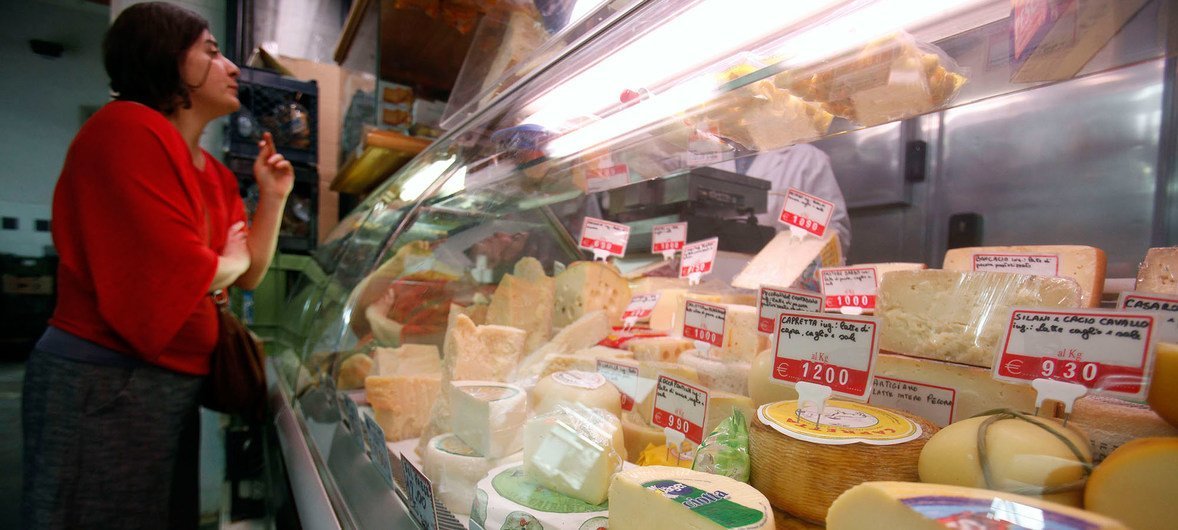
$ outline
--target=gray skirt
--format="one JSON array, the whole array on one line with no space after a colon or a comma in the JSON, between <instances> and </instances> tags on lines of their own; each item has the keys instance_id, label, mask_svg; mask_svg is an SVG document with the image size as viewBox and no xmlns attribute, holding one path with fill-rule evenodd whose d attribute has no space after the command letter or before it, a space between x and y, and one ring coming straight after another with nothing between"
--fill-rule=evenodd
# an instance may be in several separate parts
<instances>
[{"instance_id":1,"label":"gray skirt","mask_svg":"<svg viewBox=\"0 0 1178 530\"><path fill-rule=\"evenodd\" d=\"M36 349L28 359L23 390L22 417L24 437L22 517L26 528L196 528L198 521L198 481L199 433L198 396L203 378L170 371L153 365L113 366L80 362Z\"/></svg>"}]
</instances>

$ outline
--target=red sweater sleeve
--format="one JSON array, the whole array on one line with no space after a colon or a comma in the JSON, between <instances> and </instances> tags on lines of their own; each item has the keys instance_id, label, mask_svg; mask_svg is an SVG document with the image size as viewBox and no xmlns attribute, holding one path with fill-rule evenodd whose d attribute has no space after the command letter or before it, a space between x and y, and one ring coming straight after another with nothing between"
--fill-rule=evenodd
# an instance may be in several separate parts
<instances>
[{"instance_id":1,"label":"red sweater sleeve","mask_svg":"<svg viewBox=\"0 0 1178 530\"><path fill-rule=\"evenodd\" d=\"M178 133L160 127L171 125L159 116L144 118L128 112L82 130L71 148L56 194L64 197L60 205L71 210L66 216L71 234L65 235L75 242L86 263L99 314L106 324L138 353L152 360L167 346L205 298L217 267L219 256L208 246L208 220L195 170L185 158L189 154Z\"/></svg>"}]
</instances>

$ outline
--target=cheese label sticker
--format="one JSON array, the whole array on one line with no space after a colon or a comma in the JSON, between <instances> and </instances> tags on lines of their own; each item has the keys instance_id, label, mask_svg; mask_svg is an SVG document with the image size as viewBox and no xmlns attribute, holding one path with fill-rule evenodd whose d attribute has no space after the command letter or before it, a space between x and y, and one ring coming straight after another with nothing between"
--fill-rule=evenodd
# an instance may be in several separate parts
<instances>
[{"instance_id":1,"label":"cheese label sticker","mask_svg":"<svg viewBox=\"0 0 1178 530\"><path fill-rule=\"evenodd\" d=\"M1123 310L1134 311L1150 311L1160 313L1157 325L1157 342L1178 343L1178 295L1127 292L1121 292L1117 307Z\"/></svg>"},{"instance_id":2,"label":"cheese label sticker","mask_svg":"<svg viewBox=\"0 0 1178 530\"><path fill-rule=\"evenodd\" d=\"M375 463L378 470L390 487L393 487L392 469L389 455L389 451L382 428L375 421L372 417L365 415L365 432L367 436L368 448L368 453L371 460Z\"/></svg>"},{"instance_id":3,"label":"cheese label sticker","mask_svg":"<svg viewBox=\"0 0 1178 530\"><path fill-rule=\"evenodd\" d=\"M774 335L778 320L782 311L795 311L820 312L822 308L822 297L816 293L811 293L799 290L762 286L758 294L758 332Z\"/></svg>"},{"instance_id":4,"label":"cheese label sticker","mask_svg":"<svg viewBox=\"0 0 1178 530\"><path fill-rule=\"evenodd\" d=\"M431 481L402 454L401 463L406 481L406 502L411 516L421 525L424 530L434 530L438 528L437 515L437 510Z\"/></svg>"},{"instance_id":5,"label":"cheese label sticker","mask_svg":"<svg viewBox=\"0 0 1178 530\"><path fill-rule=\"evenodd\" d=\"M434 443L435 448L446 453L460 456L477 457L482 457L455 435L451 434L440 438Z\"/></svg>"},{"instance_id":6,"label":"cheese label sticker","mask_svg":"<svg viewBox=\"0 0 1178 530\"><path fill-rule=\"evenodd\" d=\"M1016 307L1011 313L1007 326L1007 331L992 369L996 380L1027 384L1039 378L1068 382L1124 399L1145 399L1148 387L1147 374L1152 373L1153 353L1156 337L1155 328L1159 317L1156 313L1098 310L1054 311Z\"/></svg>"},{"instance_id":7,"label":"cheese label sticker","mask_svg":"<svg viewBox=\"0 0 1178 530\"><path fill-rule=\"evenodd\" d=\"M973 271L1007 272L1050 277L1059 276L1059 256L1054 254L1027 254L1005 253L974 253L972 257Z\"/></svg>"},{"instance_id":8,"label":"cheese label sticker","mask_svg":"<svg viewBox=\"0 0 1178 530\"><path fill-rule=\"evenodd\" d=\"M718 238L713 237L708 239L691 243L683 247L680 265L679 278L687 278L695 274L702 276L712 272L718 248Z\"/></svg>"},{"instance_id":9,"label":"cheese label sticker","mask_svg":"<svg viewBox=\"0 0 1178 530\"><path fill-rule=\"evenodd\" d=\"M791 384L802 381L830 387L833 394L846 398L865 401L872 388L871 382L878 352L878 336L879 322L876 318L863 316L850 317L791 311L783 311L779 317L774 361L770 381L781 384Z\"/></svg>"},{"instance_id":10,"label":"cheese label sticker","mask_svg":"<svg viewBox=\"0 0 1178 530\"><path fill-rule=\"evenodd\" d=\"M979 498L936 495L938 496L916 496L899 499L904 505L928 519L940 522L947 528L987 530L1018 530L1034 528L1049 528L1055 530L1098 530L1101 526L1075 517L1043 508L1024 505L1014 501L1001 501L989 497Z\"/></svg>"},{"instance_id":11,"label":"cheese label sticker","mask_svg":"<svg viewBox=\"0 0 1178 530\"><path fill-rule=\"evenodd\" d=\"M518 465L501 471L491 479L491 486L498 495L511 502L537 512L567 514L603 512L608 511L608 502L596 505L555 492L538 484L524 473L522 466ZM542 528L539 526L521 526L518 528Z\"/></svg>"},{"instance_id":12,"label":"cheese label sticker","mask_svg":"<svg viewBox=\"0 0 1178 530\"><path fill-rule=\"evenodd\" d=\"M763 405L757 409L758 419L764 424L792 438L827 445L845 445L855 443L862 443L870 445L895 445L919 438L923 432L921 426L905 417L883 409L862 404L837 400L828 401L819 419L815 407L807 405L799 413L796 399Z\"/></svg>"},{"instance_id":13,"label":"cheese label sticker","mask_svg":"<svg viewBox=\"0 0 1178 530\"><path fill-rule=\"evenodd\" d=\"M787 225L798 228L807 233L819 238L824 235L835 208L834 203L806 193L791 187L787 191L781 212L779 216L779 221Z\"/></svg>"},{"instance_id":14,"label":"cheese label sticker","mask_svg":"<svg viewBox=\"0 0 1178 530\"><path fill-rule=\"evenodd\" d=\"M607 381L601 374L594 372L590 372L574 370L556 372L552 374L553 379L564 385L589 390L594 390L605 385Z\"/></svg>"},{"instance_id":15,"label":"cheese label sticker","mask_svg":"<svg viewBox=\"0 0 1178 530\"><path fill-rule=\"evenodd\" d=\"M706 422L706 414L708 399L708 391L702 387L665 375L659 375L656 386L653 407L652 423L657 426L670 429L684 434L686 438L698 445L702 443L704 435L703 428Z\"/></svg>"},{"instance_id":16,"label":"cheese label sticker","mask_svg":"<svg viewBox=\"0 0 1178 530\"><path fill-rule=\"evenodd\" d=\"M955 407L956 389L876 375L873 381L873 390L867 403L906 411L926 419L941 427L945 427L953 421Z\"/></svg>"},{"instance_id":17,"label":"cheese label sticker","mask_svg":"<svg viewBox=\"0 0 1178 530\"><path fill-rule=\"evenodd\" d=\"M682 505L696 514L709 520L726 529L747 528L762 522L767 517L762 511L739 504L730 499L731 495L721 490L706 491L674 480L658 480L642 483L643 488L656 490L665 497Z\"/></svg>"},{"instance_id":18,"label":"cheese label sticker","mask_svg":"<svg viewBox=\"0 0 1178 530\"><path fill-rule=\"evenodd\" d=\"M611 157L607 155L594 161L590 162L590 167L585 171L587 192L594 193L608 190L628 185L630 181L630 172L627 164L614 164Z\"/></svg>"},{"instance_id":19,"label":"cheese label sticker","mask_svg":"<svg viewBox=\"0 0 1178 530\"><path fill-rule=\"evenodd\" d=\"M622 316L623 321L633 319L635 322L648 320L653 312L654 309L660 299L660 293L652 293L646 294L636 295L632 297Z\"/></svg>"},{"instance_id":20,"label":"cheese label sticker","mask_svg":"<svg viewBox=\"0 0 1178 530\"><path fill-rule=\"evenodd\" d=\"M683 336L688 339L700 341L718 347L723 346L726 311L724 307L691 300L687 300L685 304L685 310L683 328Z\"/></svg>"},{"instance_id":21,"label":"cheese label sticker","mask_svg":"<svg viewBox=\"0 0 1178 530\"><path fill-rule=\"evenodd\" d=\"M347 427L351 432L354 439L362 449L366 444L365 440L364 423L358 409L357 403L346 394L342 393L337 397L343 409L343 414Z\"/></svg>"},{"instance_id":22,"label":"cheese label sticker","mask_svg":"<svg viewBox=\"0 0 1178 530\"><path fill-rule=\"evenodd\" d=\"M872 267L837 267L819 269L819 277L823 298L824 310L830 312L839 312L846 309L874 310L878 285L876 269Z\"/></svg>"},{"instance_id":23,"label":"cheese label sticker","mask_svg":"<svg viewBox=\"0 0 1178 530\"><path fill-rule=\"evenodd\" d=\"M636 402L635 398L638 394L639 371L637 366L598 359L597 364L598 373L615 385L621 394L622 408L625 412L633 410Z\"/></svg>"},{"instance_id":24,"label":"cheese label sticker","mask_svg":"<svg viewBox=\"0 0 1178 530\"><path fill-rule=\"evenodd\" d=\"M624 256L628 242L630 231L629 226L590 217L585 217L582 224L581 236L579 244L580 248L593 251L596 255L600 254L604 256L612 255L620 257Z\"/></svg>"},{"instance_id":25,"label":"cheese label sticker","mask_svg":"<svg viewBox=\"0 0 1178 530\"><path fill-rule=\"evenodd\" d=\"M682 250L686 244L687 234L687 222L655 225L652 229L652 243L651 252L655 253L670 252Z\"/></svg>"}]
</instances>

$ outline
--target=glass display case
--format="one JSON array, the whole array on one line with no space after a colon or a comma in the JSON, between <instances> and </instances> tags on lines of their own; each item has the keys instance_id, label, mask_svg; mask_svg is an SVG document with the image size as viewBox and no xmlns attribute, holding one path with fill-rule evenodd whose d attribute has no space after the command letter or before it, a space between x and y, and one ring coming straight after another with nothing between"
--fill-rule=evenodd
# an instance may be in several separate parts
<instances>
[{"instance_id":1,"label":"glass display case","mask_svg":"<svg viewBox=\"0 0 1178 530\"><path fill-rule=\"evenodd\" d=\"M1174 79L1171 3L1145 0L925 0L715 1L536 2L530 23L548 26L542 14L574 10L543 44L521 36L508 14L479 27L444 121L449 131L371 192L340 224L313 257L325 274L293 290L285 334L270 347L273 401L286 451L305 455L295 492L303 519L343 527L465 527L591 528L620 507L605 504L604 490L629 492L621 513L637 514L643 501L671 527L684 516L644 496L651 481L667 480L707 493L706 476L647 473L635 464L663 464L752 477L751 486L723 484L760 518L742 527L821 524L829 502L858 482L843 476L812 483L821 496L795 507L783 460L806 462L820 454L766 431L764 405L798 398L790 386L755 381L773 366L774 325L759 322L763 284L821 291L815 269L863 262L892 277L949 264L946 251L961 246L1084 244L1055 253L1057 283L1033 276L979 280L981 294L957 293L946 303L981 308L966 318L983 322L1011 306L1094 307L1129 289L1148 248L1174 244ZM1030 388L991 380L985 363L890 348L874 375L950 395L907 407L893 399L922 445L934 433L991 408L1036 409ZM780 217L790 188L743 175L764 155L804 144L821 149L845 198L846 233L792 240ZM1178 435L1176 430L1142 405L1086 403L1073 411L1079 428L1137 417L1133 432L1105 425L1079 460L1090 464L1132 437ZM917 482L912 437L886 449L819 453L877 480ZM684 222L683 243L717 241L708 264L691 269L695 246L667 260L655 244L669 225ZM873 325L898 330L899 293L887 306L885 281ZM652 397L676 382L689 405L667 412ZM635 295L659 294L636 326L624 318ZM988 326L963 324L969 344L986 353ZM1098 272L1066 272L1094 246ZM629 233L623 255L608 244L620 229ZM994 302L1017 289L1040 297ZM422 475L430 481L434 503L423 503ZM924 313L930 335L943 310ZM942 373L911 384L912 373Z\"/></svg>"}]
</instances>

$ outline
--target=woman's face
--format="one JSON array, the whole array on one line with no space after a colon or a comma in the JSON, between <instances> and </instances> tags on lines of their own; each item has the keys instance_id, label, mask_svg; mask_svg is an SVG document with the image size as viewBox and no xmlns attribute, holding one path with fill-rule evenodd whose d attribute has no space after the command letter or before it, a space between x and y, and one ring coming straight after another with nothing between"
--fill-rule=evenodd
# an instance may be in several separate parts
<instances>
[{"instance_id":1,"label":"woman's face","mask_svg":"<svg viewBox=\"0 0 1178 530\"><path fill-rule=\"evenodd\" d=\"M231 61L221 54L218 44L209 31L205 30L201 35L185 52L181 66L181 78L189 90L192 108L206 115L211 119L232 113L240 107L237 78L240 71Z\"/></svg>"}]
</instances>

